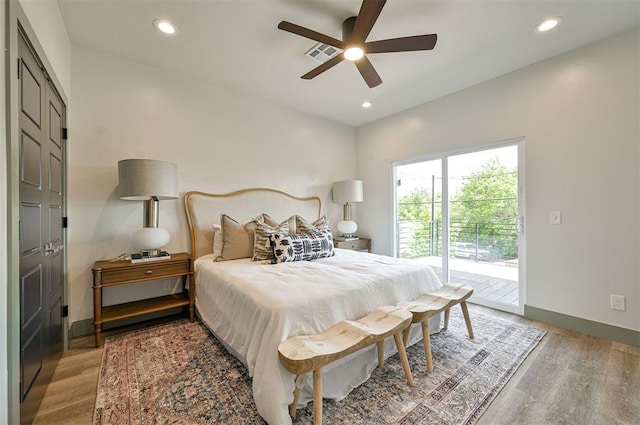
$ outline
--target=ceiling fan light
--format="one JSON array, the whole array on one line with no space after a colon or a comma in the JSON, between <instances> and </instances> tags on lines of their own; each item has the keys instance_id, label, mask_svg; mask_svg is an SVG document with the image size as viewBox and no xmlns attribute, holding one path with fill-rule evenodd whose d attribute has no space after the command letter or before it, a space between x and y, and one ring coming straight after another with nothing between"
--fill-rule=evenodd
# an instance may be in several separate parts
<instances>
[{"instance_id":1,"label":"ceiling fan light","mask_svg":"<svg viewBox=\"0 0 640 425\"><path fill-rule=\"evenodd\" d=\"M540 32L545 32L550 30L554 28L562 21L562 17L554 17L547 19L537 26L537 31Z\"/></svg>"},{"instance_id":2,"label":"ceiling fan light","mask_svg":"<svg viewBox=\"0 0 640 425\"><path fill-rule=\"evenodd\" d=\"M351 46L353 47L349 47L344 51L344 55L345 59L352 61L355 61L362 58L364 56L364 52L362 48L355 46Z\"/></svg>"},{"instance_id":3,"label":"ceiling fan light","mask_svg":"<svg viewBox=\"0 0 640 425\"><path fill-rule=\"evenodd\" d=\"M171 35L176 33L177 31L175 26L169 22L165 20L163 20L157 19L153 21L153 26L158 30L166 34L167 34Z\"/></svg>"}]
</instances>

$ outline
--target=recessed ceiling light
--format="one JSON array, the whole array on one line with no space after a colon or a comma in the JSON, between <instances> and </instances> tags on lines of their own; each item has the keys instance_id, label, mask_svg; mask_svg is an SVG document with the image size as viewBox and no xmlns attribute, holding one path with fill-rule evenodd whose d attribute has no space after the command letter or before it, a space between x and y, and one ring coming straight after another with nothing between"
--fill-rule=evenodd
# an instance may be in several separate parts
<instances>
[{"instance_id":1,"label":"recessed ceiling light","mask_svg":"<svg viewBox=\"0 0 640 425\"><path fill-rule=\"evenodd\" d=\"M363 57L364 53L363 49L359 47L355 46L354 46L347 48L344 52L344 56L347 60L354 61L355 61Z\"/></svg>"},{"instance_id":2,"label":"recessed ceiling light","mask_svg":"<svg viewBox=\"0 0 640 425\"><path fill-rule=\"evenodd\" d=\"M370 102L366 101L364 102L363 102L361 106L366 109L367 108L369 108L373 105Z\"/></svg>"},{"instance_id":3,"label":"recessed ceiling light","mask_svg":"<svg viewBox=\"0 0 640 425\"><path fill-rule=\"evenodd\" d=\"M547 19L537 26L536 28L538 32L545 32L550 30L554 28L559 24L562 22L563 18L558 16Z\"/></svg>"},{"instance_id":4,"label":"recessed ceiling light","mask_svg":"<svg viewBox=\"0 0 640 425\"><path fill-rule=\"evenodd\" d=\"M177 31L176 27L168 21L159 19L157 19L153 21L153 26L160 31L166 34L167 34L171 35L176 33Z\"/></svg>"}]
</instances>

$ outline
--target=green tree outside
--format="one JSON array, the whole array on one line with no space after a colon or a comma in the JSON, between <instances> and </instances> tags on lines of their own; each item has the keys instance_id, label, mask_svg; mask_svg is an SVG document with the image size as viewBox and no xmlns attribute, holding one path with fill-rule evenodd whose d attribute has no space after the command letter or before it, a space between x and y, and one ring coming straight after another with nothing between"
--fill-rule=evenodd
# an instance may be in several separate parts
<instances>
[{"instance_id":1,"label":"green tree outside","mask_svg":"<svg viewBox=\"0 0 640 425\"><path fill-rule=\"evenodd\" d=\"M503 258L517 258L517 236L515 224L518 216L518 179L517 170L508 168L501 164L498 158L493 158L482 165L479 171L468 176L452 198L450 204L450 216L451 228L450 237L452 241L478 243L479 247L491 248L496 256Z\"/></svg>"},{"instance_id":2,"label":"green tree outside","mask_svg":"<svg viewBox=\"0 0 640 425\"><path fill-rule=\"evenodd\" d=\"M408 251L406 255L409 257L418 257L431 255L431 249L430 245L432 218L431 212L432 206L432 196L426 188L419 188L412 191L410 194L403 197L398 201L398 218L400 222L413 223L415 227L414 231L408 243ZM435 218L433 219L435 223L434 236L441 228L442 216L441 199L441 195L437 193L435 201ZM436 242L434 248L438 249ZM438 255L439 251L437 251L434 255Z\"/></svg>"},{"instance_id":3,"label":"green tree outside","mask_svg":"<svg viewBox=\"0 0 640 425\"><path fill-rule=\"evenodd\" d=\"M515 224L518 214L517 207L517 170L508 168L501 164L496 157L481 165L480 170L468 176L452 197L450 203L450 242L477 242L479 247L490 248L496 258L517 258L517 236ZM400 223L413 222L414 230L407 244L406 256L415 257L431 255L431 195L426 188L419 188L398 200L398 218ZM442 219L441 196L438 192L435 199L434 230L434 255L441 255L441 227Z\"/></svg>"}]
</instances>

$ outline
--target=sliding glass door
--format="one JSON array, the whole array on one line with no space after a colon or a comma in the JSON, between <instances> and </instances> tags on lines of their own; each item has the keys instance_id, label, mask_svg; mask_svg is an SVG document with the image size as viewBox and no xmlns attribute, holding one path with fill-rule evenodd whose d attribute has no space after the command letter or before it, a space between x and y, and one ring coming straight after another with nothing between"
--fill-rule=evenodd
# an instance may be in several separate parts
<instances>
[{"instance_id":1,"label":"sliding glass door","mask_svg":"<svg viewBox=\"0 0 640 425\"><path fill-rule=\"evenodd\" d=\"M394 163L396 235L396 255L424 262L432 266L443 282L465 283L474 287L472 302L521 314L524 301L523 224L523 175L521 163L523 140L517 140L479 150L444 154L437 157Z\"/></svg>"},{"instance_id":2,"label":"sliding glass door","mask_svg":"<svg viewBox=\"0 0 640 425\"><path fill-rule=\"evenodd\" d=\"M425 262L433 266L442 281L446 280L442 272L443 232L442 219L442 159L435 159L395 166L396 182L396 231L397 241L396 256L410 258Z\"/></svg>"}]
</instances>

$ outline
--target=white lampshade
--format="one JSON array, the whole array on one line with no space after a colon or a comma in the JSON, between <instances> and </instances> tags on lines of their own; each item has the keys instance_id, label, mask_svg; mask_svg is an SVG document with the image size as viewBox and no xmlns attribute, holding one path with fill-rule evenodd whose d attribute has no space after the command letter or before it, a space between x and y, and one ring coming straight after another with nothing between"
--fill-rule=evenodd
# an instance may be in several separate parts
<instances>
[{"instance_id":1,"label":"white lampshade","mask_svg":"<svg viewBox=\"0 0 640 425\"><path fill-rule=\"evenodd\" d=\"M155 197L159 200L178 199L177 176L177 164L165 161L146 159L125 159L118 162L120 197L125 200L147 200Z\"/></svg>"},{"instance_id":2,"label":"white lampshade","mask_svg":"<svg viewBox=\"0 0 640 425\"><path fill-rule=\"evenodd\" d=\"M333 182L333 202L343 204L348 203L363 202L363 184L362 180L345 180L341 181Z\"/></svg>"}]
</instances>

